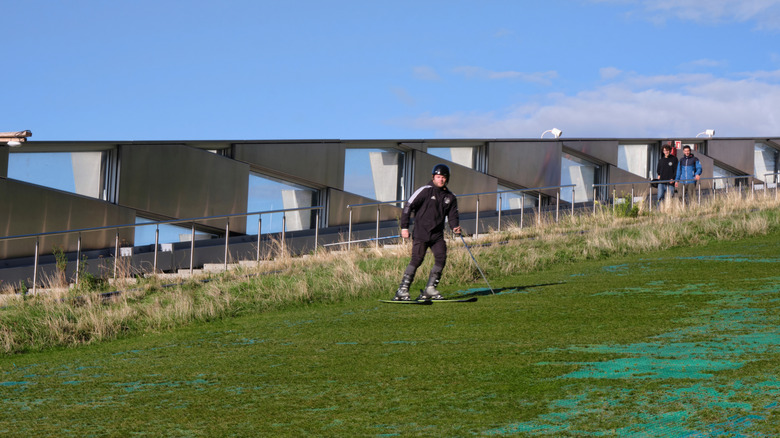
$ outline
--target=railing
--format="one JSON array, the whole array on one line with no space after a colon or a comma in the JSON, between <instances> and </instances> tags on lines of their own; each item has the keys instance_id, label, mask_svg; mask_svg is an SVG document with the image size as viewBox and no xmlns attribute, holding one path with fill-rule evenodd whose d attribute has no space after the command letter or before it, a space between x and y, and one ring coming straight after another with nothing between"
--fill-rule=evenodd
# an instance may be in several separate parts
<instances>
[{"instance_id":1,"label":"railing","mask_svg":"<svg viewBox=\"0 0 780 438\"><path fill-rule=\"evenodd\" d=\"M380 208L384 205L403 204L406 200L396 200L394 201L387 201L356 204L352 204L345 206L349 211L348 236L347 246L349 250L352 243L374 240L377 248L382 239L398 238L398 235L384 237L380 237ZM560 194L562 188L573 188L577 186L575 184L523 189L513 189L500 191L476 193L457 195L458 198L476 196L476 236L479 237L480 196L491 195L498 195L498 219L497 230L500 231L503 206L502 203L502 194L511 193L521 193L521 205L525 206L525 192L540 192L544 190L558 189L556 200L556 222L559 218ZM353 209L368 207L370 206L376 206L376 234L375 238L356 241L352 239ZM542 196L538 196L537 224L541 222L541 204ZM574 211L574 190L572 190L571 214L573 217ZM520 228L523 226L524 214L524 208L521 208Z\"/></svg>"},{"instance_id":2,"label":"railing","mask_svg":"<svg viewBox=\"0 0 780 438\"><path fill-rule=\"evenodd\" d=\"M396 200L394 201L384 201L367 203L357 204L352 204L345 206L349 210L348 229L348 240L347 244L348 250L351 249L351 245L353 242L352 236L353 214L353 208L359 207L359 208L371 206L376 206L376 237L372 240L375 240L377 249L379 247L379 243L382 238L380 238L380 209L382 205L403 204L404 200ZM385 239L398 237L397 235L395 236L391 236L385 237ZM355 243L365 241L367 240L362 240L360 241L354 241Z\"/></svg>"},{"instance_id":3,"label":"railing","mask_svg":"<svg viewBox=\"0 0 780 438\"><path fill-rule=\"evenodd\" d=\"M501 225L501 217L503 208L501 195L507 193L521 193L521 217L520 226L522 229L524 217L525 192L540 192L547 190L558 189L556 196L556 223L559 219L560 201L561 188L573 188L577 185L571 184L569 185L551 186L545 187L522 189L514 189L492 192L486 192L458 195L459 198L477 196L476 207L476 226L475 235L479 237L479 220L480 208L479 196L490 195L498 195L498 207L497 211L498 215L497 231L500 231ZM541 223L542 195L538 196L537 221L537 225ZM575 198L575 191L572 189L571 215L573 216L574 212Z\"/></svg>"},{"instance_id":4,"label":"railing","mask_svg":"<svg viewBox=\"0 0 780 438\"><path fill-rule=\"evenodd\" d=\"M780 172L776 172L774 173L766 173L762 176L764 176L764 190L765 192L768 187L769 181L767 181L767 177L772 176L774 176L775 192L775 199L778 199L778 184L778 177L780 177ZM752 190L754 194L755 192L755 182L753 182L752 186Z\"/></svg>"},{"instance_id":5,"label":"railing","mask_svg":"<svg viewBox=\"0 0 780 438\"><path fill-rule=\"evenodd\" d=\"M35 238L33 285L33 293L37 285L39 254L39 245L41 237L78 233L76 269L76 284L78 284L80 272L82 233L110 230L116 230L115 237L113 276L117 278L117 271L119 252L119 230L147 226L156 226L154 250L153 272L157 273L157 265L159 249L159 225L191 224L191 235L189 269L192 274L194 267L195 239L195 223L199 221L225 219L225 251L224 264L227 269L229 254L229 245L230 219L236 217L258 216L257 251L256 256L257 262L261 260L262 215L283 213L282 236L282 247L284 251L286 236L286 214L290 212L316 210L314 252L318 249L320 213L325 207L321 206L273 210L181 219L168 220L131 224L115 225L0 237L0 241L5 241ZM380 237L380 210L382 205L403 204L404 200L388 201L346 205L349 212L348 249L352 243L374 240L378 248L380 240L394 238L399 235ZM564 185L522 189L515 189L457 195L462 198L476 196L476 235L479 235L480 196L498 196L498 219L497 230L500 231L503 206L502 195L509 193L521 193L520 228L524 226L525 192L539 192L557 188L555 221L559 220L561 188L576 188L575 184ZM376 238L352 241L353 209L376 205ZM618 183L594 184L593 212L596 213L597 187L614 187L622 185L632 185L631 202L633 208L635 185L648 185L648 194L652 194L651 184L675 182L674 180L658 181L642 181ZM743 179L752 177L748 175L722 177L700 178L698 182L712 180L711 190L715 190L715 180ZM538 196L537 225L541 223L542 195ZM572 190L571 214L573 218L575 202L575 190ZM780 172L763 174L765 177L774 176L776 182ZM652 196L648 196L649 210L652 211L653 201ZM701 202L701 188L702 184L698 184L698 201ZM775 196L778 196L778 185L775 181ZM613 211L615 207L615 190L613 190ZM724 188L727 194L729 187L727 183ZM683 189L682 197L685 204L685 194ZM755 183L751 190L755 193Z\"/></svg>"},{"instance_id":6,"label":"railing","mask_svg":"<svg viewBox=\"0 0 780 438\"><path fill-rule=\"evenodd\" d=\"M193 274L194 264L195 242L195 222L200 221L225 219L225 255L224 259L225 269L227 269L229 254L229 236L230 230L229 226L231 218L240 217L258 216L257 252L256 256L258 263L261 259L261 243L262 215L283 213L281 248L285 248L287 212L316 210L314 248L315 253L318 247L319 231L319 223L320 211L326 207L320 206L287 209L262 211L192 218L167 220L141 223L103 226L61 231L57 231L20 235L0 237L0 241L5 241L35 238L34 266L32 292L36 291L38 273L39 249L40 237L63 235L78 233L76 268L76 284L79 284L81 253L82 233L110 230L115 230L115 244L113 276L116 280L119 252L119 230L123 229L150 226L156 226L155 236L153 270L156 274L159 248L159 225L165 225L187 223L191 224L190 258L189 263L190 274Z\"/></svg>"},{"instance_id":7,"label":"railing","mask_svg":"<svg viewBox=\"0 0 780 438\"><path fill-rule=\"evenodd\" d=\"M649 192L647 193L652 193L651 184L667 183L675 182L672 180L650 181L644 180L642 181L618 183L609 183L593 184L593 213L596 214L596 207L598 199L597 194L597 189L600 187L613 187L612 194L612 203L613 211L614 213L616 202L616 190L614 187L625 185L631 185L631 194L630 198L631 202L631 206L633 209L635 194L635 185L647 185ZM648 196L649 201L649 208L652 212L652 196Z\"/></svg>"},{"instance_id":8,"label":"railing","mask_svg":"<svg viewBox=\"0 0 780 438\"><path fill-rule=\"evenodd\" d=\"M686 183L694 183L698 180L692 179L684 180L659 180L651 181L645 180L632 182L593 184L594 195L593 206L594 215L596 211L597 196L596 195L598 187L614 187L624 185L631 185L631 206L634 207L635 190L635 186L648 186L648 194L652 193L651 184L668 184L673 182ZM704 181L711 181L710 189L713 193L716 190L715 185L715 180L742 180L753 177L750 175L741 175L737 176L728 176L705 178L699 178L697 186L697 203L701 204L701 189ZM612 200L613 212L616 204L616 190L613 189ZM652 211L653 203L653 196L648 196L649 211ZM681 190L683 206L686 204L685 194L685 190ZM725 183L724 188L726 193L728 193L729 185ZM765 174L765 176L774 175L780 175L780 173L773 173L769 174ZM753 191L755 190L753 184Z\"/></svg>"}]
</instances>

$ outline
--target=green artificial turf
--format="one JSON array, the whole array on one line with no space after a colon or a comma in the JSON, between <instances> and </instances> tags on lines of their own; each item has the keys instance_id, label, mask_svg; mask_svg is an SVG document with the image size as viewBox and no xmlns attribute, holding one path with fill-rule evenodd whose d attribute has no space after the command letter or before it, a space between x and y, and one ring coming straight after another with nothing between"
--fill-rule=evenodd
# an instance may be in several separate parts
<instances>
[{"instance_id":1,"label":"green artificial turf","mask_svg":"<svg viewBox=\"0 0 780 438\"><path fill-rule=\"evenodd\" d=\"M764 236L632 256L555 266L543 272L489 279L497 294L493 295L478 280L468 285L447 285L446 277L441 289L451 295L479 295L479 302L424 306L393 306L376 301L391 296L393 285L369 298L298 306L193 325L163 333L132 337L93 345L0 357L0 435L19 436L674 436L770 436L780 432L777 406L780 399L780 232Z\"/></svg>"}]
</instances>

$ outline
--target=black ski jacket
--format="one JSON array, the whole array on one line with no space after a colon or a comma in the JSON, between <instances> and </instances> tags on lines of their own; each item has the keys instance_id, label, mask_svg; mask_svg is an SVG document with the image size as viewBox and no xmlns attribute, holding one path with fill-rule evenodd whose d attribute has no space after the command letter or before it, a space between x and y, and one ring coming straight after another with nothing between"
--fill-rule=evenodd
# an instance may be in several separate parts
<instances>
[{"instance_id":1,"label":"black ski jacket","mask_svg":"<svg viewBox=\"0 0 780 438\"><path fill-rule=\"evenodd\" d=\"M678 161L677 157L670 154L668 158L666 157L661 157L658 162L656 172L657 175L660 175L659 179L663 181L670 180L674 180L676 176Z\"/></svg>"},{"instance_id":2,"label":"black ski jacket","mask_svg":"<svg viewBox=\"0 0 780 438\"><path fill-rule=\"evenodd\" d=\"M406 203L401 216L401 229L409 229L410 217L414 213L415 223L412 236L414 240L427 241L435 241L444 237L444 222L446 217L451 228L459 227L459 215L456 196L445 187L441 188L429 184L416 190Z\"/></svg>"}]
</instances>

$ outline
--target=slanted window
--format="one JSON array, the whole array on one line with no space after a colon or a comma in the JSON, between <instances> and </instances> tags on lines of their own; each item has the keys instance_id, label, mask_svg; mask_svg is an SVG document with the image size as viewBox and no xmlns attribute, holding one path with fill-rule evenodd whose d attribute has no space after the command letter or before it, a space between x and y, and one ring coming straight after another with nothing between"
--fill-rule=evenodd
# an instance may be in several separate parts
<instances>
[{"instance_id":1,"label":"slanted window","mask_svg":"<svg viewBox=\"0 0 780 438\"><path fill-rule=\"evenodd\" d=\"M192 228L188 227L171 224L160 224L159 231L158 244L182 242L188 242L192 240ZM155 236L158 225L147 225L145 226L139 226L135 227L134 246L151 245L155 244ZM196 230L194 238L196 240L210 239L217 236ZM155 220L136 216L136 224L142 224L156 222Z\"/></svg>"},{"instance_id":2,"label":"slanted window","mask_svg":"<svg viewBox=\"0 0 780 438\"><path fill-rule=\"evenodd\" d=\"M404 152L393 149L375 149L351 148L346 150L345 161L344 191L380 201L393 201L402 199L403 195L402 184L402 179L404 160Z\"/></svg>"},{"instance_id":3,"label":"slanted window","mask_svg":"<svg viewBox=\"0 0 780 438\"><path fill-rule=\"evenodd\" d=\"M250 172L249 181L247 207L247 212L257 212L292 209L316 206L319 201L318 190L257 173ZM290 231L308 229L316 227L315 219L317 212L313 210L302 210L294 212L266 214L262 215L262 233L274 233L282 231L285 217L286 221L285 230ZM247 221L247 234L258 234L257 216L248 216Z\"/></svg>"},{"instance_id":4,"label":"slanted window","mask_svg":"<svg viewBox=\"0 0 780 438\"><path fill-rule=\"evenodd\" d=\"M768 187L775 187L778 181L778 150L771 147L763 143L755 143L755 153L754 166L755 172L754 177L766 183Z\"/></svg>"},{"instance_id":5,"label":"slanted window","mask_svg":"<svg viewBox=\"0 0 780 438\"><path fill-rule=\"evenodd\" d=\"M561 191L561 200L571 203L573 199L574 203L589 202L593 202L593 185L598 183L600 166L596 164L570 154L564 153L562 156L561 181L561 185L565 185L576 184L575 188L563 188Z\"/></svg>"},{"instance_id":6,"label":"slanted window","mask_svg":"<svg viewBox=\"0 0 780 438\"><path fill-rule=\"evenodd\" d=\"M642 178L653 177L652 171L648 169L649 146L646 144L641 144L637 145L618 145L618 168L632 173Z\"/></svg>"},{"instance_id":7,"label":"slanted window","mask_svg":"<svg viewBox=\"0 0 780 438\"><path fill-rule=\"evenodd\" d=\"M502 193L500 197L500 204L497 196L497 209L506 210L512 210L524 208L532 208L538 206L538 197L529 193L519 192L510 192L506 193ZM498 185L498 191L514 190L514 188Z\"/></svg>"},{"instance_id":8,"label":"slanted window","mask_svg":"<svg viewBox=\"0 0 780 438\"><path fill-rule=\"evenodd\" d=\"M104 179L105 175L104 169L105 151L90 151L88 152L31 152L11 153L9 159L8 178L14 179L71 193L106 200Z\"/></svg>"}]
</instances>

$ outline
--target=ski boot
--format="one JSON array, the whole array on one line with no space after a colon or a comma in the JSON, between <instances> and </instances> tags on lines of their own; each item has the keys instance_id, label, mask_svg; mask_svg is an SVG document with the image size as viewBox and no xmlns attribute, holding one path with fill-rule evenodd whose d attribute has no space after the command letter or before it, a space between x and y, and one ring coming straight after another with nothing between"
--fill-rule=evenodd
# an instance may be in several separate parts
<instances>
[{"instance_id":1,"label":"ski boot","mask_svg":"<svg viewBox=\"0 0 780 438\"><path fill-rule=\"evenodd\" d=\"M416 301L440 300L444 299L440 293L436 288L439 282L440 274L436 274L432 273L426 286L421 292Z\"/></svg>"},{"instance_id":2,"label":"ski boot","mask_svg":"<svg viewBox=\"0 0 780 438\"><path fill-rule=\"evenodd\" d=\"M404 274L398 289L393 299L393 300L398 301L409 301L410 299L409 288L412 282L413 277L407 274Z\"/></svg>"}]
</instances>

